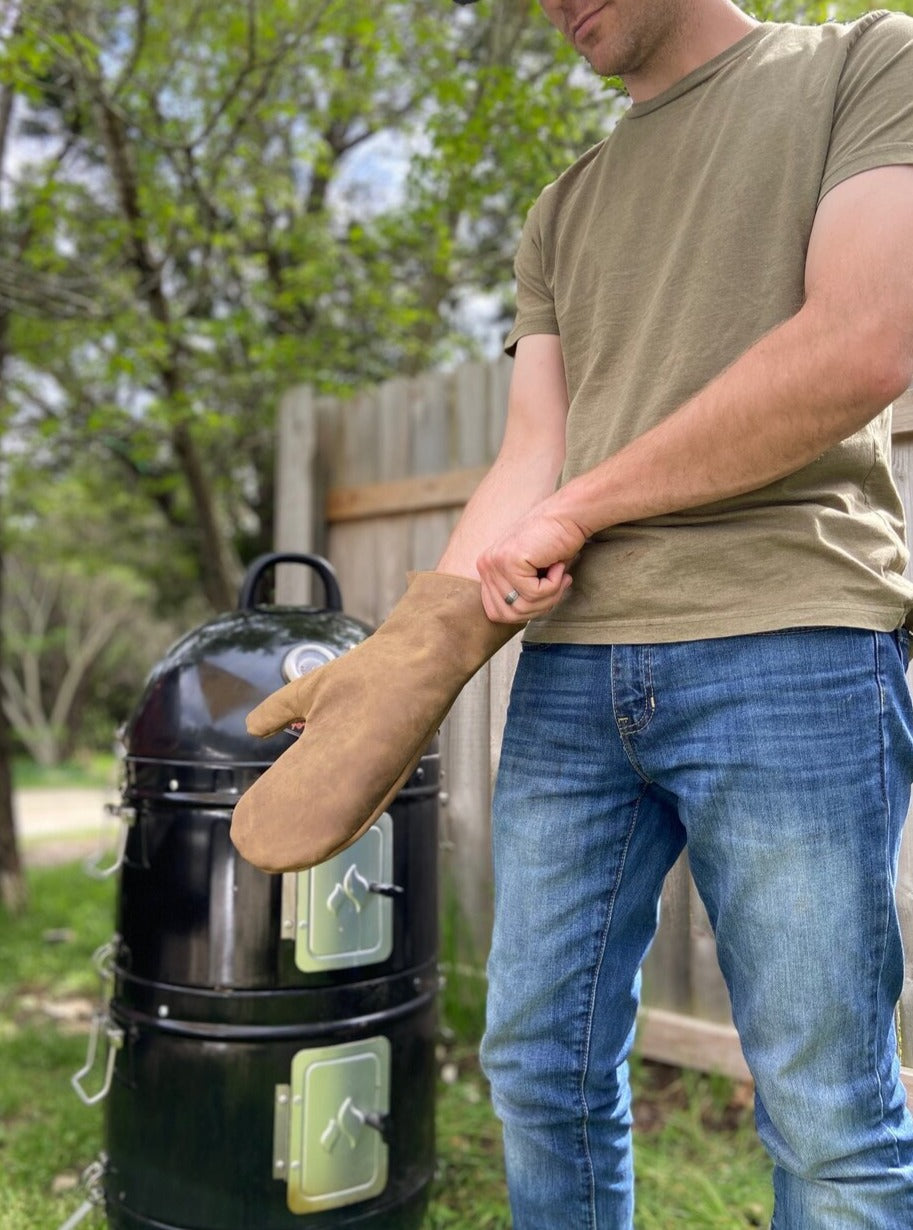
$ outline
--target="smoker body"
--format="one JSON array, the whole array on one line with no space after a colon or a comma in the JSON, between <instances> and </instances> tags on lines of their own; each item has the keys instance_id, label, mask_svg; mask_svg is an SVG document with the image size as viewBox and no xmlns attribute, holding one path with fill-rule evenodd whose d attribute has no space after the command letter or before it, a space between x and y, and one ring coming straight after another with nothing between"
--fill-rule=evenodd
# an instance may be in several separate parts
<instances>
[{"instance_id":1,"label":"smoker body","mask_svg":"<svg viewBox=\"0 0 913 1230\"><path fill-rule=\"evenodd\" d=\"M241 607L184 637L155 668L127 731L123 813L129 821L109 964L113 984L106 1025L113 1065L106 1103L105 1203L111 1230L322 1230L333 1227L410 1230L420 1224L434 1167L434 1107L437 970L437 864L438 756L432 746L382 818L350 848L306 872L268 875L241 860L228 835L236 799L296 737L286 732L263 741L248 736L243 718L254 705L290 678L348 650L370 631L338 610L258 606L257 580L280 556L255 563L242 590ZM322 573L332 609L335 579Z\"/></svg>"}]
</instances>

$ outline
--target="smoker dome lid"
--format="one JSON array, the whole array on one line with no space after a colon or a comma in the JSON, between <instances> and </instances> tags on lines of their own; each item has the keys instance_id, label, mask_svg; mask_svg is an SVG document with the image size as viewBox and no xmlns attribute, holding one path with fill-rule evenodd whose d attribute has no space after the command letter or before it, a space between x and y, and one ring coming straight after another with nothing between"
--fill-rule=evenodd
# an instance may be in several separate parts
<instances>
[{"instance_id":1,"label":"smoker dome lid","mask_svg":"<svg viewBox=\"0 0 913 1230\"><path fill-rule=\"evenodd\" d=\"M219 616L179 639L153 669L124 734L127 793L137 795L166 793L175 798L185 795L237 793L293 743L294 735L284 732L263 740L248 734L244 720L253 707L289 680L345 652L371 634L370 626L335 609L255 605L255 587L249 580L255 569L258 578L265 564L256 560L241 591L242 609ZM338 602L338 590L327 586L328 601ZM269 564L287 557L263 557Z\"/></svg>"},{"instance_id":2,"label":"smoker dome lid","mask_svg":"<svg viewBox=\"0 0 913 1230\"><path fill-rule=\"evenodd\" d=\"M337 612L275 607L261 610L232 612L217 618L181 638L154 667L124 736L126 756L172 761L201 761L209 763L270 763L290 744L293 736L282 734L264 740L247 734L245 716L257 704L287 681L282 668L289 655L315 666L346 651L369 635L369 626Z\"/></svg>"}]
</instances>

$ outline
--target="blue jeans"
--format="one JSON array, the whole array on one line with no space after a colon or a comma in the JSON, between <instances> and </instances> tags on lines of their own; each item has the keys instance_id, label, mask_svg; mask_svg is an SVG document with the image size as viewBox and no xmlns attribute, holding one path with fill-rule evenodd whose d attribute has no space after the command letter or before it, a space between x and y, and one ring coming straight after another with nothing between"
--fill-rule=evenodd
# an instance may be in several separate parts
<instances>
[{"instance_id":1,"label":"blue jeans","mask_svg":"<svg viewBox=\"0 0 913 1230\"><path fill-rule=\"evenodd\" d=\"M755 1080L757 1130L774 1163L775 1230L910 1230L913 1225L913 1128L899 1076L893 1018L903 979L903 956L894 900L897 857L913 776L913 712L905 679L907 634L818 628L664 645L530 645L522 652L511 699L494 807L495 924L489 966L488 1024L481 1055L503 1131L514 1230L624 1230L633 1224L630 1098L626 1062L634 1034L640 967L655 934L662 881L687 841L692 874L711 919L743 1049Z\"/></svg>"}]
</instances>

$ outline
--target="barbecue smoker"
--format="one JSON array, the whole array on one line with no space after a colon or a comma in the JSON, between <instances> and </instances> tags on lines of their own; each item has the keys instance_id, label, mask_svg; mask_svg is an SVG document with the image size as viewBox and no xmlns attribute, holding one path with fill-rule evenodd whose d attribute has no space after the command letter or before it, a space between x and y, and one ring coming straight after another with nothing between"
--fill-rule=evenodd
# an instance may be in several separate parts
<instances>
[{"instance_id":1,"label":"barbecue smoker","mask_svg":"<svg viewBox=\"0 0 913 1230\"><path fill-rule=\"evenodd\" d=\"M308 872L268 875L243 862L228 839L232 809L240 794L292 741L291 733L258 741L245 733L245 713L282 683L345 652L369 633L367 626L344 615L335 574L319 557L272 555L254 562L242 587L238 609L191 632L154 669L126 733L125 781L120 812L126 828L114 937L97 960L111 984L110 1000L96 1021L85 1066L72 1080L85 1102L107 1101L102 1186L109 1225L116 1230L281 1230L341 1227L410 1230L420 1224L434 1167L434 1051L436 1020L438 759L432 748L387 811L355 845ZM327 594L324 610L260 605L256 598L266 571L289 559L318 570Z\"/></svg>"}]
</instances>

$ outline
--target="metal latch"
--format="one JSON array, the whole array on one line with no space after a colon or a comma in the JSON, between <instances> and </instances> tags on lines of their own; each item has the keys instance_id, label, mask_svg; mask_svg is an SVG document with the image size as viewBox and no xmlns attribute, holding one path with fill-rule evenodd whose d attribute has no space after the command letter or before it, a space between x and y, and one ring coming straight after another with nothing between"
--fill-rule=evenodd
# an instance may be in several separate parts
<instances>
[{"instance_id":1,"label":"metal latch","mask_svg":"<svg viewBox=\"0 0 913 1230\"><path fill-rule=\"evenodd\" d=\"M89 1035L87 1054L84 1066L71 1077L71 1084L83 1103L88 1106L96 1105L107 1096L112 1082L117 1051L122 1048L124 1041L124 1031L110 1020L105 1010L101 1010L94 1015ZM102 1087L95 1094L89 1095L82 1086L82 1080L89 1075L95 1065L99 1039L103 1028L108 1046Z\"/></svg>"},{"instance_id":2,"label":"metal latch","mask_svg":"<svg viewBox=\"0 0 913 1230\"><path fill-rule=\"evenodd\" d=\"M81 1177L80 1183L86 1189L87 1197L71 1216L60 1226L58 1230L73 1230L98 1208L104 1205L105 1199L103 1184L107 1165L107 1157L106 1153L101 1153L98 1158L86 1168Z\"/></svg>"},{"instance_id":3,"label":"metal latch","mask_svg":"<svg viewBox=\"0 0 913 1230\"><path fill-rule=\"evenodd\" d=\"M100 838L99 849L84 862L84 871L92 878L102 880L110 877L120 870L124 862L130 827L134 824L137 818L136 808L127 804L106 803L104 810L107 814L116 816L120 822L114 847L110 853L113 861L107 866L101 867L102 860L109 852L104 844L103 834Z\"/></svg>"},{"instance_id":4,"label":"metal latch","mask_svg":"<svg viewBox=\"0 0 913 1230\"><path fill-rule=\"evenodd\" d=\"M124 1045L124 1031L109 1018L106 985L114 980L114 966L122 937L116 932L107 943L102 945L93 953L92 962L101 979L103 1003L95 1013L90 1027L86 1059L83 1067L71 1077L71 1084L84 1105L92 1106L103 1100L109 1091L112 1083L117 1051ZM98 1051L100 1036L104 1030L107 1046L107 1052L104 1066L102 1087L97 1093L89 1095L83 1087L82 1082L94 1068Z\"/></svg>"}]
</instances>

